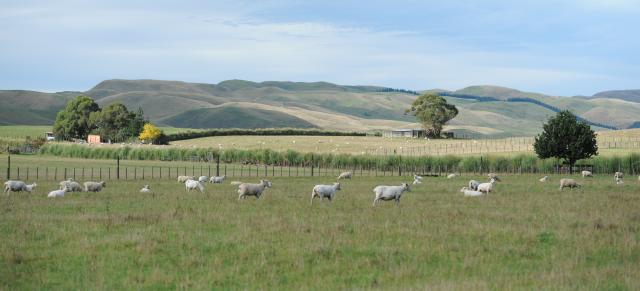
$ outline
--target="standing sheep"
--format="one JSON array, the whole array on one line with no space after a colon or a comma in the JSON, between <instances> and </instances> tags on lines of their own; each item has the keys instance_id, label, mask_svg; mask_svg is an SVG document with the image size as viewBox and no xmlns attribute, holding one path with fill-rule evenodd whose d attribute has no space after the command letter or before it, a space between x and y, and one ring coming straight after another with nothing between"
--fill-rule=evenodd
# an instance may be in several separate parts
<instances>
[{"instance_id":1,"label":"standing sheep","mask_svg":"<svg viewBox=\"0 0 640 291\"><path fill-rule=\"evenodd\" d=\"M480 184L478 181L474 180L470 180L468 184L468 188L472 190L477 191Z\"/></svg>"},{"instance_id":2,"label":"standing sheep","mask_svg":"<svg viewBox=\"0 0 640 291\"><path fill-rule=\"evenodd\" d=\"M35 183L31 185L27 185L25 182L17 180L9 180L4 183L4 192L8 195L10 191L13 192L19 192L23 191L32 192L29 188L29 186L32 190L36 185Z\"/></svg>"},{"instance_id":3,"label":"standing sheep","mask_svg":"<svg viewBox=\"0 0 640 291\"><path fill-rule=\"evenodd\" d=\"M183 183L187 181L188 180L193 180L196 178L193 176L178 176L177 180L178 182Z\"/></svg>"},{"instance_id":4,"label":"standing sheep","mask_svg":"<svg viewBox=\"0 0 640 291\"><path fill-rule=\"evenodd\" d=\"M581 187L581 185L577 183L574 179L564 178L560 180L560 186L559 190L563 190L563 188L567 187L571 189L573 188L580 187Z\"/></svg>"},{"instance_id":5,"label":"standing sheep","mask_svg":"<svg viewBox=\"0 0 640 291\"><path fill-rule=\"evenodd\" d=\"M614 180L616 183L617 184L622 184L623 182L623 178L624 174L623 173L618 171L614 173Z\"/></svg>"},{"instance_id":6,"label":"standing sheep","mask_svg":"<svg viewBox=\"0 0 640 291\"><path fill-rule=\"evenodd\" d=\"M63 190L66 186L68 189L67 193L68 192L81 192L83 191L83 187L77 182L72 179L73 178L68 178L69 179L65 181L59 182L60 188L58 189Z\"/></svg>"},{"instance_id":7,"label":"standing sheep","mask_svg":"<svg viewBox=\"0 0 640 291\"><path fill-rule=\"evenodd\" d=\"M141 188L140 193L150 193L151 191L150 186L148 185L144 185L142 189Z\"/></svg>"},{"instance_id":8,"label":"standing sheep","mask_svg":"<svg viewBox=\"0 0 640 291\"><path fill-rule=\"evenodd\" d=\"M447 176L447 179L452 179L458 176L458 174L454 173L450 174Z\"/></svg>"},{"instance_id":9,"label":"standing sheep","mask_svg":"<svg viewBox=\"0 0 640 291\"><path fill-rule=\"evenodd\" d=\"M84 191L87 192L99 192L104 188L106 187L106 182L103 181L97 182L88 181L84 183Z\"/></svg>"},{"instance_id":10,"label":"standing sheep","mask_svg":"<svg viewBox=\"0 0 640 291\"><path fill-rule=\"evenodd\" d=\"M581 173L581 174L583 178L588 177L593 177L593 173L591 171L583 170Z\"/></svg>"},{"instance_id":11,"label":"standing sheep","mask_svg":"<svg viewBox=\"0 0 640 291\"><path fill-rule=\"evenodd\" d=\"M478 185L477 190L478 191L486 193L488 193L492 191L493 187L496 182L496 180L492 178L489 183L482 183Z\"/></svg>"},{"instance_id":12,"label":"standing sheep","mask_svg":"<svg viewBox=\"0 0 640 291\"><path fill-rule=\"evenodd\" d=\"M243 183L238 186L238 190L237 193L239 194L238 199L238 200L246 198L246 196L256 196L256 199L259 199L263 191L267 188L268 188L272 187L272 183L270 181L266 180L261 180L259 184Z\"/></svg>"},{"instance_id":13,"label":"standing sheep","mask_svg":"<svg viewBox=\"0 0 640 291\"><path fill-rule=\"evenodd\" d=\"M500 182L501 181L498 176L494 173L490 173L489 172L488 177L491 180L492 179L498 182Z\"/></svg>"},{"instance_id":14,"label":"standing sheep","mask_svg":"<svg viewBox=\"0 0 640 291\"><path fill-rule=\"evenodd\" d=\"M202 183L206 183L208 179L208 177L206 176L200 176L198 179L198 181Z\"/></svg>"},{"instance_id":15,"label":"standing sheep","mask_svg":"<svg viewBox=\"0 0 640 291\"><path fill-rule=\"evenodd\" d=\"M548 176L545 176L541 178L540 177L539 181L544 183L545 182L549 181L548 180Z\"/></svg>"},{"instance_id":16,"label":"standing sheep","mask_svg":"<svg viewBox=\"0 0 640 291\"><path fill-rule=\"evenodd\" d=\"M333 199L336 193L336 191L341 190L340 185L340 183L335 183L332 185L318 185L314 186L314 187L311 194L311 204L313 204L313 201L315 197L317 197L321 199L321 200L326 197L331 202Z\"/></svg>"},{"instance_id":17,"label":"standing sheep","mask_svg":"<svg viewBox=\"0 0 640 291\"><path fill-rule=\"evenodd\" d=\"M419 184L421 184L423 179L423 177L418 175L414 175L414 179L413 183L414 185Z\"/></svg>"},{"instance_id":18,"label":"standing sheep","mask_svg":"<svg viewBox=\"0 0 640 291\"><path fill-rule=\"evenodd\" d=\"M190 180L185 181L185 185L187 192L188 192L197 188L198 188L201 193L205 192L204 191L204 187L201 182L192 179L188 179Z\"/></svg>"},{"instance_id":19,"label":"standing sheep","mask_svg":"<svg viewBox=\"0 0 640 291\"><path fill-rule=\"evenodd\" d=\"M350 172L343 172L338 176L337 180L346 179L351 179L353 174L353 173L349 171Z\"/></svg>"},{"instance_id":20,"label":"standing sheep","mask_svg":"<svg viewBox=\"0 0 640 291\"><path fill-rule=\"evenodd\" d=\"M383 185L377 186L372 190L375 194L375 198L373 202L373 206L376 206L379 200L387 201L392 200L396 200L396 206L398 206L403 192L406 191L411 192L409 185L407 183L403 183L399 186L389 186Z\"/></svg>"},{"instance_id":21,"label":"standing sheep","mask_svg":"<svg viewBox=\"0 0 640 291\"><path fill-rule=\"evenodd\" d=\"M222 175L224 176L212 176L209 181L211 183L221 183L219 184L223 183L224 180L226 176Z\"/></svg>"}]
</instances>

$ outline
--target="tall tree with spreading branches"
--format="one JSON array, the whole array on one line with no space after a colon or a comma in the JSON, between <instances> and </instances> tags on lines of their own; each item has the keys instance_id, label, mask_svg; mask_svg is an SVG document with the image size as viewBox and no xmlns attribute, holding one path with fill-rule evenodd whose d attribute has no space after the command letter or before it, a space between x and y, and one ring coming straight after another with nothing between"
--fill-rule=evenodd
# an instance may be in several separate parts
<instances>
[{"instance_id":1,"label":"tall tree with spreading branches","mask_svg":"<svg viewBox=\"0 0 640 291\"><path fill-rule=\"evenodd\" d=\"M562 160L570 166L570 173L572 173L573 167L578 160L585 159L598 154L596 135L589 125L584 122L579 120L574 114L567 110L556 113L558 114L551 118L543 126L543 132L535 138L534 145L535 151L539 158L543 159L550 158L557 158Z\"/></svg>"},{"instance_id":2,"label":"tall tree with spreading branches","mask_svg":"<svg viewBox=\"0 0 640 291\"><path fill-rule=\"evenodd\" d=\"M405 114L412 114L418 119L427 133L427 136L431 137L440 138L443 127L446 123L457 116L458 110L454 105L447 103L446 99L436 94L428 93L418 97L412 104L410 108L406 109Z\"/></svg>"}]
</instances>

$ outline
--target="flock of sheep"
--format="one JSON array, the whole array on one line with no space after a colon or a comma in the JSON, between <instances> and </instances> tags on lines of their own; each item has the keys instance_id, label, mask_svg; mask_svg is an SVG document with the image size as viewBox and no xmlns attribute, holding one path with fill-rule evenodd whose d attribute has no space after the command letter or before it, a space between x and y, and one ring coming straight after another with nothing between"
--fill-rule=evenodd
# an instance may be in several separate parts
<instances>
[{"instance_id":1,"label":"flock of sheep","mask_svg":"<svg viewBox=\"0 0 640 291\"><path fill-rule=\"evenodd\" d=\"M48 197L63 197L68 192L98 192L107 186L104 181L97 182L89 181L82 185L71 178L59 183L60 188L49 192ZM398 206L403 192L412 190L407 182L397 186L379 185L373 188L374 197L373 206L377 205L379 201L395 201ZM488 182L481 183L475 180L469 180L468 185L459 190L467 197L476 197L490 193L497 182L501 181L495 173L488 173ZM259 198L266 189L272 187L272 183L267 180L262 180L256 184L234 181L230 183L237 186L238 200L244 199L249 196ZM197 178L193 176L178 176L177 181L185 184L186 191L197 190L204 192L204 183L209 182L215 184L222 184L226 176L201 176ZM333 200L337 191L341 190L341 184L337 182L330 185L315 185L311 192L311 205L315 198ZM5 187L4 192L32 192L38 184L29 184L16 180L10 180L4 183ZM560 182L560 190L567 188L576 188L581 186L575 179L563 178ZM623 184L624 173L616 172L613 177L616 184ZM336 180L349 179L353 177L353 172L342 172ZM413 185L422 183L423 177L418 175L414 175ZM589 171L581 171L582 178L593 177L593 173ZM151 193L150 185L145 185L139 192L144 193ZM544 176L538 180L544 184L549 181L549 176ZM453 180L458 174L450 174L446 177Z\"/></svg>"}]
</instances>

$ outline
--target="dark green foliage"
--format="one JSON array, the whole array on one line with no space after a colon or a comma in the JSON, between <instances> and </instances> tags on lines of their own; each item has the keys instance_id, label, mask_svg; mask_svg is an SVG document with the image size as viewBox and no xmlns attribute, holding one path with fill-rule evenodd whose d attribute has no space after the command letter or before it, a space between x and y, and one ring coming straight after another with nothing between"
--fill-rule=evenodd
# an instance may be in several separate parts
<instances>
[{"instance_id":1,"label":"dark green foliage","mask_svg":"<svg viewBox=\"0 0 640 291\"><path fill-rule=\"evenodd\" d=\"M598 147L597 146L596 135L589 125L582 121L578 121L577 117L569 111L561 111L555 116L549 119L547 123L543 125L543 132L535 138L534 145L535 151L539 158L543 159L550 158L557 158L572 166L579 160L589 158L597 154Z\"/></svg>"},{"instance_id":2,"label":"dark green foliage","mask_svg":"<svg viewBox=\"0 0 640 291\"><path fill-rule=\"evenodd\" d=\"M139 108L138 112L130 112L122 103L112 103L103 108L101 111L93 112L90 118L92 128L94 128L93 133L98 134L102 137L103 140L123 141L132 137L136 137L142 130L144 123L143 113L141 108Z\"/></svg>"},{"instance_id":3,"label":"dark green foliage","mask_svg":"<svg viewBox=\"0 0 640 291\"><path fill-rule=\"evenodd\" d=\"M90 118L91 113L99 111L100 109L97 103L89 97L81 95L72 100L67 104L66 108L58 112L53 129L54 133L57 138L65 140L73 138L85 139L92 129Z\"/></svg>"},{"instance_id":4,"label":"dark green foliage","mask_svg":"<svg viewBox=\"0 0 640 291\"><path fill-rule=\"evenodd\" d=\"M190 131L167 135L159 139L160 144L165 144L171 141L185 140L204 137L221 136L235 136L244 135L267 136L290 136L294 135L313 136L366 136L366 133L360 132L350 132L332 131L308 129L287 128L267 129L239 129L215 129L203 131Z\"/></svg>"},{"instance_id":5,"label":"dark green foliage","mask_svg":"<svg viewBox=\"0 0 640 291\"><path fill-rule=\"evenodd\" d=\"M458 113L457 109L454 105L450 104L442 97L436 94L428 93L417 98L406 112L415 116L422 124L427 133L428 136L437 138L441 136L441 132L444 125L450 120L456 117Z\"/></svg>"}]
</instances>

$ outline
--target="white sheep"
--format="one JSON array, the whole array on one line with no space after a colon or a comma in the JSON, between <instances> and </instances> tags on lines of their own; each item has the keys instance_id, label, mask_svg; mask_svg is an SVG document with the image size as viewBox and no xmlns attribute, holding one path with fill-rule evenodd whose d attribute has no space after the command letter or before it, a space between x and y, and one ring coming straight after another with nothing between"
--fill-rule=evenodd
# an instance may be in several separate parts
<instances>
[{"instance_id":1,"label":"white sheep","mask_svg":"<svg viewBox=\"0 0 640 291\"><path fill-rule=\"evenodd\" d=\"M407 183L403 183L399 186L389 186L383 185L377 186L372 190L375 194L375 198L373 202L373 206L376 206L379 200L387 201L392 200L396 200L396 206L398 206L403 192L406 191L411 192L409 185Z\"/></svg>"},{"instance_id":2,"label":"white sheep","mask_svg":"<svg viewBox=\"0 0 640 291\"><path fill-rule=\"evenodd\" d=\"M543 182L547 182L549 178L548 176L545 176L541 178L540 177L539 181L545 183Z\"/></svg>"},{"instance_id":3,"label":"white sheep","mask_svg":"<svg viewBox=\"0 0 640 291\"><path fill-rule=\"evenodd\" d=\"M47 197L51 198L60 197L64 197L65 193L70 191L71 190L67 187L62 188L64 189L58 190L54 190L48 193Z\"/></svg>"},{"instance_id":4,"label":"white sheep","mask_svg":"<svg viewBox=\"0 0 640 291\"><path fill-rule=\"evenodd\" d=\"M202 183L206 183L208 179L208 177L206 176L200 176L198 179L198 181Z\"/></svg>"},{"instance_id":5,"label":"white sheep","mask_svg":"<svg viewBox=\"0 0 640 291\"><path fill-rule=\"evenodd\" d=\"M417 180L422 181L423 179L423 177L419 175L414 175L413 177L415 182L415 180Z\"/></svg>"},{"instance_id":6,"label":"white sheep","mask_svg":"<svg viewBox=\"0 0 640 291\"><path fill-rule=\"evenodd\" d=\"M467 187L463 187L461 190L462 193L464 193L464 196L467 197L475 197L484 195L484 193L480 191L472 190Z\"/></svg>"},{"instance_id":7,"label":"white sheep","mask_svg":"<svg viewBox=\"0 0 640 291\"><path fill-rule=\"evenodd\" d=\"M37 185L38 184L34 182L33 184L29 185L25 185L25 189L24 189L25 191L31 193L36 187Z\"/></svg>"},{"instance_id":8,"label":"white sheep","mask_svg":"<svg viewBox=\"0 0 640 291\"><path fill-rule=\"evenodd\" d=\"M480 184L478 181L474 180L470 180L468 184L468 188L472 190L477 191Z\"/></svg>"},{"instance_id":9,"label":"white sheep","mask_svg":"<svg viewBox=\"0 0 640 291\"><path fill-rule=\"evenodd\" d=\"M88 181L84 183L84 191L87 192L100 192L102 189L106 187L106 182L102 181L98 182Z\"/></svg>"},{"instance_id":10,"label":"white sheep","mask_svg":"<svg viewBox=\"0 0 640 291\"><path fill-rule=\"evenodd\" d=\"M315 185L312 191L311 196L311 204L313 204L313 201L315 197L317 197L321 199L326 198L331 202L333 199L336 193L336 191L341 190L340 185L340 183L335 183L332 185Z\"/></svg>"},{"instance_id":11,"label":"white sheep","mask_svg":"<svg viewBox=\"0 0 640 291\"><path fill-rule=\"evenodd\" d=\"M450 174L447 176L447 179L452 179L458 176L458 174L454 173Z\"/></svg>"},{"instance_id":12,"label":"white sheep","mask_svg":"<svg viewBox=\"0 0 640 291\"><path fill-rule=\"evenodd\" d=\"M204 191L204 187L201 182L192 179L188 179L190 180L185 181L185 185L186 189L188 192L197 188L198 188L201 193L205 192Z\"/></svg>"},{"instance_id":13,"label":"white sheep","mask_svg":"<svg viewBox=\"0 0 640 291\"><path fill-rule=\"evenodd\" d=\"M353 175L353 173L349 171L347 172L343 172L338 176L337 180L346 179L351 179Z\"/></svg>"},{"instance_id":14,"label":"white sheep","mask_svg":"<svg viewBox=\"0 0 640 291\"><path fill-rule=\"evenodd\" d=\"M618 171L614 173L614 180L616 183L617 184L623 184L623 176L624 176L623 172L620 172Z\"/></svg>"},{"instance_id":15,"label":"white sheep","mask_svg":"<svg viewBox=\"0 0 640 291\"><path fill-rule=\"evenodd\" d=\"M187 181L188 180L193 180L196 178L193 176L178 176L177 180L178 182L183 183Z\"/></svg>"},{"instance_id":16,"label":"white sheep","mask_svg":"<svg viewBox=\"0 0 640 291\"><path fill-rule=\"evenodd\" d=\"M583 170L581 173L581 174L583 178L586 177L593 177L593 173L591 171Z\"/></svg>"},{"instance_id":17,"label":"white sheep","mask_svg":"<svg viewBox=\"0 0 640 291\"><path fill-rule=\"evenodd\" d=\"M209 181L211 183L223 183L224 180L226 176L222 175L224 176L212 176Z\"/></svg>"},{"instance_id":18,"label":"white sheep","mask_svg":"<svg viewBox=\"0 0 640 291\"><path fill-rule=\"evenodd\" d=\"M4 183L4 192L8 194L10 190L12 192L17 192L26 191L26 186L27 186L25 182L16 180L9 180Z\"/></svg>"},{"instance_id":19,"label":"white sheep","mask_svg":"<svg viewBox=\"0 0 640 291\"><path fill-rule=\"evenodd\" d=\"M150 186L148 185L144 185L142 189L141 188L140 193L150 193L151 191Z\"/></svg>"},{"instance_id":20,"label":"white sheep","mask_svg":"<svg viewBox=\"0 0 640 291\"><path fill-rule=\"evenodd\" d=\"M259 184L243 183L238 186L238 189L237 193L239 194L238 199L238 200L246 198L246 196L256 196L256 200L257 199L261 196L263 191L267 188L268 188L272 187L272 183L270 181L266 180L261 180Z\"/></svg>"},{"instance_id":21,"label":"white sheep","mask_svg":"<svg viewBox=\"0 0 640 291\"><path fill-rule=\"evenodd\" d=\"M60 188L58 189L63 190L66 186L68 189L67 193L68 192L81 192L83 191L83 187L77 182L72 179L74 178L69 178L65 181L59 182Z\"/></svg>"},{"instance_id":22,"label":"white sheep","mask_svg":"<svg viewBox=\"0 0 640 291\"><path fill-rule=\"evenodd\" d=\"M411 183L414 185L418 184L422 184L422 181L420 180L415 180Z\"/></svg>"},{"instance_id":23,"label":"white sheep","mask_svg":"<svg viewBox=\"0 0 640 291\"><path fill-rule=\"evenodd\" d=\"M490 181L490 182L478 184L477 191L488 193L492 191L493 187L496 182L496 179L492 178Z\"/></svg>"},{"instance_id":24,"label":"white sheep","mask_svg":"<svg viewBox=\"0 0 640 291\"><path fill-rule=\"evenodd\" d=\"M492 179L498 182L500 182L501 181L498 176L494 173L490 173L489 172L488 177L491 180Z\"/></svg>"},{"instance_id":25,"label":"white sheep","mask_svg":"<svg viewBox=\"0 0 640 291\"><path fill-rule=\"evenodd\" d=\"M581 187L581 185L577 183L574 179L564 178L560 180L560 190L563 190L563 188L567 187L571 189L572 188Z\"/></svg>"}]
</instances>

